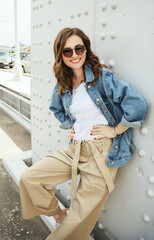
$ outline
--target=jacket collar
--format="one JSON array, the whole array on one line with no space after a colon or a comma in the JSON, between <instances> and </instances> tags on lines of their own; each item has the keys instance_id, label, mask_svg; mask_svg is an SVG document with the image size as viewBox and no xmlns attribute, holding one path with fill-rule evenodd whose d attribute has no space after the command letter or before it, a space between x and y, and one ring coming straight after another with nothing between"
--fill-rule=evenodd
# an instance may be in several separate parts
<instances>
[{"instance_id":1,"label":"jacket collar","mask_svg":"<svg viewBox=\"0 0 154 240\"><path fill-rule=\"evenodd\" d=\"M90 64L85 64L84 67L85 76L86 80L86 83L92 82L94 79L94 75L91 69ZM69 90L65 89L64 92L65 93L69 92Z\"/></svg>"},{"instance_id":2,"label":"jacket collar","mask_svg":"<svg viewBox=\"0 0 154 240\"><path fill-rule=\"evenodd\" d=\"M84 69L85 71L86 83L91 82L94 80L94 75L91 69L90 64L85 64Z\"/></svg>"}]
</instances>

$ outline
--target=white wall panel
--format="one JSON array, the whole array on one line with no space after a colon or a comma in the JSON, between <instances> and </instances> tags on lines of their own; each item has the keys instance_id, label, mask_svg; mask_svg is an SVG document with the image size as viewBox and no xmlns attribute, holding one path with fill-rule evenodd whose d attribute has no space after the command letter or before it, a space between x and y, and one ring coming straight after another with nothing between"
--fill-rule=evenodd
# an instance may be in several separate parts
<instances>
[{"instance_id":1,"label":"white wall panel","mask_svg":"<svg viewBox=\"0 0 154 240\"><path fill-rule=\"evenodd\" d=\"M153 126L154 122L152 117L154 113L153 111L154 95L153 97L154 87L153 77L154 75L153 66L154 59L153 55L154 51L153 47L154 43L153 34L153 29L152 31L154 20L153 15L154 5L152 1L140 1L97 1L95 27L95 36L99 36L95 38L95 51L99 56L107 65L114 64L113 70L117 73L118 77L132 84L143 94L150 100L151 104L149 114L145 124L145 128L141 130L134 130L134 139L137 149L136 154L131 163L126 166L119 169L118 176L116 182L116 189L109 198L105 206L105 210L101 214L99 219L102 224L114 233L118 239L127 239L131 240L143 238L144 239L154 239L154 184L149 182L149 177L154 175L153 149L154 137ZM140 150L140 155L138 154Z\"/></svg>"},{"instance_id":2,"label":"white wall panel","mask_svg":"<svg viewBox=\"0 0 154 240\"><path fill-rule=\"evenodd\" d=\"M138 239L150 240L154 240L154 184L153 180L154 174L154 150L153 146L154 140L154 111L153 107L154 99L154 83L153 79L154 75L153 65L154 59L154 2L151 0L122 1L102 0L80 0L76 1L68 0L54 0L50 1L36 0L32 2L32 49L31 53L32 59L31 92L32 141L33 157L33 163L37 162L47 155L69 143L67 138L68 132L59 128L59 124L52 114L49 110L49 106L52 89L56 81L52 69L54 60L53 53L53 43L56 36L61 29L65 27L79 27L89 36L92 42L92 48L101 61L112 67L118 77L134 85L138 91L146 96L151 103L144 129L136 129L134 132L134 140L136 144L136 152L134 158L127 166L120 168L116 181L116 188L106 203L105 208L100 215L99 221L115 235L120 240L140 240ZM66 199L70 192L70 186L66 183L58 187Z\"/></svg>"}]
</instances>

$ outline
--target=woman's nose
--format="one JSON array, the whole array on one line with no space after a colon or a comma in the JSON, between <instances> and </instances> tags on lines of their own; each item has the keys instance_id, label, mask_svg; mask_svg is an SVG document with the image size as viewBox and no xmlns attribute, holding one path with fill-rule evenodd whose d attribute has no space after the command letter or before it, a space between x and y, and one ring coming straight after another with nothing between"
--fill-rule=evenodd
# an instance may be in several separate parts
<instances>
[{"instance_id":1,"label":"woman's nose","mask_svg":"<svg viewBox=\"0 0 154 240\"><path fill-rule=\"evenodd\" d=\"M72 57L77 57L77 55L75 51L76 50L73 50L73 54Z\"/></svg>"}]
</instances>

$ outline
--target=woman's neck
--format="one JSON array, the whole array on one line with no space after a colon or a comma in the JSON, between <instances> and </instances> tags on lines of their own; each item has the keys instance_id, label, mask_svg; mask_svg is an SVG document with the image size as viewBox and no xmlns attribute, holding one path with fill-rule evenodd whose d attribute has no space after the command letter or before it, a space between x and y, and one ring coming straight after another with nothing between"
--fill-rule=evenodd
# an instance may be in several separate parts
<instances>
[{"instance_id":1,"label":"woman's neck","mask_svg":"<svg viewBox=\"0 0 154 240\"><path fill-rule=\"evenodd\" d=\"M74 70L73 68L73 80L72 78L73 83L73 87L77 88L81 83L84 79L84 73L83 69L78 69Z\"/></svg>"}]
</instances>

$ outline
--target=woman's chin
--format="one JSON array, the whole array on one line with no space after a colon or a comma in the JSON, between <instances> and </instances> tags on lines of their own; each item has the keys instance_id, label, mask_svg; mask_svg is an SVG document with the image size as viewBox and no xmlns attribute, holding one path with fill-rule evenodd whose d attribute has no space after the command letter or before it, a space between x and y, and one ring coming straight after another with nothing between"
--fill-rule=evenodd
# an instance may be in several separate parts
<instances>
[{"instance_id":1,"label":"woman's chin","mask_svg":"<svg viewBox=\"0 0 154 240\"><path fill-rule=\"evenodd\" d=\"M80 63L72 64L74 63L70 64L70 68L75 70L80 69L83 67L84 62L78 62Z\"/></svg>"}]
</instances>

